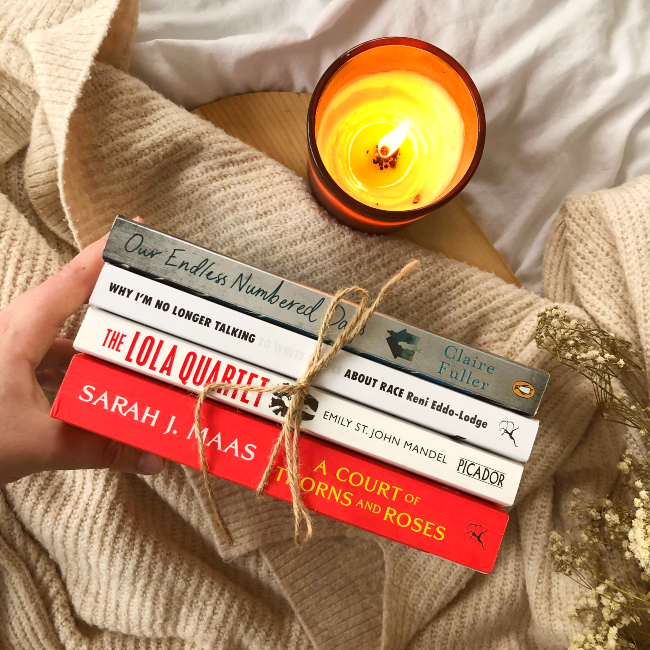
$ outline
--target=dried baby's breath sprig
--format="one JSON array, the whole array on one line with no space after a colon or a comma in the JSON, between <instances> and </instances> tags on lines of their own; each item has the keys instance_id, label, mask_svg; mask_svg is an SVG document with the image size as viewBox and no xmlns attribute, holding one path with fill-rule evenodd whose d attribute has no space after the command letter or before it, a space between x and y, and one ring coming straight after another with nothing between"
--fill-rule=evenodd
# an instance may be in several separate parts
<instances>
[{"instance_id":1,"label":"dried baby's breath sprig","mask_svg":"<svg viewBox=\"0 0 650 650\"><path fill-rule=\"evenodd\" d=\"M647 437L650 430L650 398L648 378L641 354L635 351L630 343L603 330L569 318L564 310L557 305L539 312L535 338L537 345L551 353L557 360L588 378L592 383L598 404L605 418L638 429Z\"/></svg>"},{"instance_id":2,"label":"dried baby's breath sprig","mask_svg":"<svg viewBox=\"0 0 650 650\"><path fill-rule=\"evenodd\" d=\"M569 614L569 618L581 620L585 627L572 641L569 650L614 650L650 648L650 462L647 451L639 454L627 449L617 465L619 476L607 498L597 502L584 497L577 487L568 510L576 523L565 537L554 531L550 540L550 554L555 570L570 577L584 588L584 593ZM605 419L639 430L644 442L650 437L650 384L642 358L629 342L603 330L569 318L558 305L539 312L536 334L537 345L549 352L560 362L586 377L593 384L596 400Z\"/></svg>"}]
</instances>

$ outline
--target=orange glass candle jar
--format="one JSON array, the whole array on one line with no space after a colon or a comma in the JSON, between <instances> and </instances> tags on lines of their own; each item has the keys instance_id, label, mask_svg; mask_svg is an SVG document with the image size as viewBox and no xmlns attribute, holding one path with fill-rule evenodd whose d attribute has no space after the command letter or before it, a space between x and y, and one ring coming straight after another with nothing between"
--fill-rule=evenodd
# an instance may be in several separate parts
<instances>
[{"instance_id":1,"label":"orange glass candle jar","mask_svg":"<svg viewBox=\"0 0 650 650\"><path fill-rule=\"evenodd\" d=\"M376 233L391 232L423 217L453 199L470 180L481 158L485 137L485 116L479 93L467 72L450 55L425 42L409 38L393 37L373 40L354 47L336 60L321 77L312 96L308 112L309 181L314 195L330 214L356 229Z\"/></svg>"}]
</instances>

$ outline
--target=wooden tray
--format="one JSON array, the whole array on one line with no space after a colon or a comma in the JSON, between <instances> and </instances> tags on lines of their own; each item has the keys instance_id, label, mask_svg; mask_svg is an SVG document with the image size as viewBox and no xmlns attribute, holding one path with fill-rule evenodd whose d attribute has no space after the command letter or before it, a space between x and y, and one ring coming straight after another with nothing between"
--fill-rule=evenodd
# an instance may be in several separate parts
<instances>
[{"instance_id":1,"label":"wooden tray","mask_svg":"<svg viewBox=\"0 0 650 650\"><path fill-rule=\"evenodd\" d=\"M306 93L274 92L259 92L230 97L202 106L193 112L266 154L306 179L308 158L306 136L306 117L310 94ZM493 273L510 283L519 284L514 274L459 199L455 199L441 209L400 231L396 235L410 240L426 248L443 253L447 256Z\"/></svg>"}]
</instances>

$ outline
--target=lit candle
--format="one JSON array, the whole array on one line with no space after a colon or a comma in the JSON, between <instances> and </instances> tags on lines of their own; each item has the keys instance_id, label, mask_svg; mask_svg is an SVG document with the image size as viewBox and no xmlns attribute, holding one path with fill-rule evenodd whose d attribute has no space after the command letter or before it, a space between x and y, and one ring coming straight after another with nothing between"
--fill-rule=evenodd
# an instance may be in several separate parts
<instances>
[{"instance_id":1,"label":"lit candle","mask_svg":"<svg viewBox=\"0 0 650 650\"><path fill-rule=\"evenodd\" d=\"M450 57L431 45L411 39L393 38L374 41L360 45L344 55L324 74L313 96L308 119L308 136L310 152L310 183L316 196L333 215L354 227L373 232L385 232L399 228L429 213L455 196L471 177L482 153L485 125L480 97L467 73Z\"/></svg>"}]
</instances>

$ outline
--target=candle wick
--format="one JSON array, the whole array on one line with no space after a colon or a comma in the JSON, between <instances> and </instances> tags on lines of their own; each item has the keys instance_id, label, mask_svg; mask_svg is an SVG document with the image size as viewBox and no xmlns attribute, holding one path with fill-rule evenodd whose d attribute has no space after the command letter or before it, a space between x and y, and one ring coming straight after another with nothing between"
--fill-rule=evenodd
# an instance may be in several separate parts
<instances>
[{"instance_id":1,"label":"candle wick","mask_svg":"<svg viewBox=\"0 0 650 650\"><path fill-rule=\"evenodd\" d=\"M383 145L380 150L378 145L376 145L375 150L376 155L372 158L372 163L378 165L381 172L385 169L396 167L399 154L399 148L391 154L387 156L382 155L383 150L386 149L386 153L388 153L388 147Z\"/></svg>"}]
</instances>

